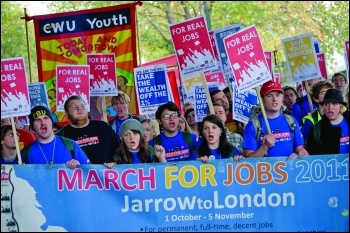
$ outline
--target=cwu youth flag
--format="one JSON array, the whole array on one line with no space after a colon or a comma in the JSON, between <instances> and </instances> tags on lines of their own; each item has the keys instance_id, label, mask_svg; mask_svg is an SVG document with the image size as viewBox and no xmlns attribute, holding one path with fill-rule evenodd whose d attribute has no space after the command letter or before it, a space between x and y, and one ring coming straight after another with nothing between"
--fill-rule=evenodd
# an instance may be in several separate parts
<instances>
[{"instance_id":1,"label":"cwu youth flag","mask_svg":"<svg viewBox=\"0 0 350 233\"><path fill-rule=\"evenodd\" d=\"M137 66L136 51L136 37L135 6L141 2L134 2L115 6L53 14L33 16L35 32L39 81L45 82L48 93L56 91L56 65L87 65L87 54L111 53L115 55L117 65L116 70L117 77L124 80L122 87L124 91L131 98L130 109L130 113L134 114L137 109L135 99L133 68ZM97 102L97 97L93 97L92 102L97 106L91 106L92 111L98 109ZM67 120L63 112L57 114L60 121ZM52 112L56 112L56 105L54 101L49 104ZM97 113L91 112L92 116Z\"/></svg>"}]
</instances>

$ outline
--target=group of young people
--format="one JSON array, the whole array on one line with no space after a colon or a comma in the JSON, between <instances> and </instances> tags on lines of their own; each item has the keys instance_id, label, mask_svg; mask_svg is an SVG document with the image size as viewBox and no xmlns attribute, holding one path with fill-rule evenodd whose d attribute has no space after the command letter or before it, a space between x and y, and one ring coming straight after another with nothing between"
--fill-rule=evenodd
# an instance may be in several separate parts
<instances>
[{"instance_id":1,"label":"group of young people","mask_svg":"<svg viewBox=\"0 0 350 233\"><path fill-rule=\"evenodd\" d=\"M282 87L278 82L268 81L261 86L260 93L262 101L261 107L265 113L266 119L261 112L244 126L232 118L232 104L224 91L218 90L210 92L213 105L214 113L208 113L201 122L195 122L193 105L185 104L183 116L179 107L171 101L159 106L155 114L155 119L142 118L129 114L130 98L122 90L112 99L113 107L117 114L115 118L107 122L99 120L90 119L84 100L78 96L72 96L68 98L64 105L65 114L69 122L55 133L53 129L53 121L50 110L43 106L35 106L29 115L30 127L36 138L33 142L21 150L21 161L25 164L48 164L51 168L55 164L65 163L68 167L73 169L82 164L103 164L111 169L117 164L126 164L199 160L205 162L216 159L232 158L236 162L244 158L280 156L289 159L293 156L302 156L316 154L336 154L349 153L349 117L348 110L350 101L343 99L347 94L336 88L332 82L347 84L347 79L343 76L335 74L331 81L317 80L310 80L310 96L314 109L310 110L309 104L307 97L299 97L294 87ZM13 133L11 125L3 125L1 129L1 164L19 164L14 137L19 137Z\"/></svg>"}]
</instances>

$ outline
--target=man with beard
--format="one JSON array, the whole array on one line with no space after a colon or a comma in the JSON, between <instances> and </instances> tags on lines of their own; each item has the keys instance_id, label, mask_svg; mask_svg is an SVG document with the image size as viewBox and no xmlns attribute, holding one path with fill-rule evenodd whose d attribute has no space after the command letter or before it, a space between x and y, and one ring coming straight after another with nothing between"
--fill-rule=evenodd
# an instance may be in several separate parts
<instances>
[{"instance_id":1,"label":"man with beard","mask_svg":"<svg viewBox=\"0 0 350 233\"><path fill-rule=\"evenodd\" d=\"M119 138L112 129L106 122L97 120L88 120L88 113L86 109L86 104L80 96L73 95L68 98L65 103L64 106L66 116L69 121L69 125L62 127L56 134L72 139L82 148L90 160L92 164L102 164L110 162L113 162L113 157L120 145Z\"/></svg>"},{"instance_id":2,"label":"man with beard","mask_svg":"<svg viewBox=\"0 0 350 233\"><path fill-rule=\"evenodd\" d=\"M158 123L162 126L163 130L160 134L152 139L149 143L150 146L161 145L165 148L165 157L168 162L172 161L181 161L194 160L197 158L191 156L192 152L201 144L202 139L198 136L193 133L187 132L182 132L179 128L179 124L180 110L174 102L169 101L169 102L159 106L155 114Z\"/></svg>"},{"instance_id":3,"label":"man with beard","mask_svg":"<svg viewBox=\"0 0 350 233\"><path fill-rule=\"evenodd\" d=\"M76 168L79 164L91 164L88 158L81 148L73 141L67 138L61 137L54 134L53 129L53 123L50 110L43 106L37 106L32 109L29 118L30 122L30 126L36 134L36 140L21 150L21 155L23 163L28 164L47 164L51 167L55 164L61 164L65 163L67 167L72 169Z\"/></svg>"}]
</instances>

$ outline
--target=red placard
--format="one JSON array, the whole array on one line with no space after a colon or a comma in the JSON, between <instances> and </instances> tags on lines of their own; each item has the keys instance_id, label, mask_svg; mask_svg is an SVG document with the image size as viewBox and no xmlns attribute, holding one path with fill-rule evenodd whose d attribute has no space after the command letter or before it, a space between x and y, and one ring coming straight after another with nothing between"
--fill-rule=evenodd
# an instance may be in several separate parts
<instances>
[{"instance_id":1,"label":"red placard","mask_svg":"<svg viewBox=\"0 0 350 233\"><path fill-rule=\"evenodd\" d=\"M90 96L114 96L118 94L116 80L116 73L115 54L109 53L111 54L87 54L87 63L90 67Z\"/></svg>"},{"instance_id":2,"label":"red placard","mask_svg":"<svg viewBox=\"0 0 350 233\"><path fill-rule=\"evenodd\" d=\"M179 66L180 72L183 77L192 75L211 69L217 69L217 61L214 54L205 21L204 17L201 16L175 24L169 26L170 31Z\"/></svg>"},{"instance_id":3,"label":"red placard","mask_svg":"<svg viewBox=\"0 0 350 233\"><path fill-rule=\"evenodd\" d=\"M258 86L272 79L265 56L259 36L257 30L255 26L251 26L241 30L236 33L226 37L224 40L225 49L229 59L238 89L241 91L246 91Z\"/></svg>"},{"instance_id":4,"label":"red placard","mask_svg":"<svg viewBox=\"0 0 350 233\"><path fill-rule=\"evenodd\" d=\"M31 110L30 103L28 87L25 68L24 60L23 56L18 58L1 59L1 119L11 117L24 116L29 115Z\"/></svg>"},{"instance_id":5,"label":"red placard","mask_svg":"<svg viewBox=\"0 0 350 233\"><path fill-rule=\"evenodd\" d=\"M85 102L87 106L86 107L87 111L90 111L90 91L89 78L90 74L89 69L90 71L90 66L86 65L61 65L56 68L57 75L56 92L56 101L57 111L64 112L64 103L70 96L75 95L81 96Z\"/></svg>"}]
</instances>

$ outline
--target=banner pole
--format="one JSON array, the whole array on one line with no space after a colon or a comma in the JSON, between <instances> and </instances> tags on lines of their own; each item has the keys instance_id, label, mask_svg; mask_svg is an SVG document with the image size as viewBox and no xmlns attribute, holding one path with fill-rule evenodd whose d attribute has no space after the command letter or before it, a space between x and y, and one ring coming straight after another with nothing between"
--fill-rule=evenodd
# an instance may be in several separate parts
<instances>
[{"instance_id":1,"label":"banner pole","mask_svg":"<svg viewBox=\"0 0 350 233\"><path fill-rule=\"evenodd\" d=\"M28 30L27 20L25 20L26 37L27 47L28 59L29 73L30 83L32 83L32 77L31 66L30 51L29 41ZM26 10L28 9L24 8L24 14L26 18L27 16L27 14Z\"/></svg>"},{"instance_id":2,"label":"banner pole","mask_svg":"<svg viewBox=\"0 0 350 233\"><path fill-rule=\"evenodd\" d=\"M271 132L271 131L267 118L266 113L265 111L263 102L261 97L260 92L258 88L259 87L255 87L255 89L257 96L259 100L260 108L261 106L261 111L263 115L263 117L267 130L268 134L272 133Z\"/></svg>"},{"instance_id":3,"label":"banner pole","mask_svg":"<svg viewBox=\"0 0 350 233\"><path fill-rule=\"evenodd\" d=\"M137 6L135 6L136 10L135 8L136 14L135 12L136 22L136 27L137 43L138 57L137 61L138 59L138 66L142 66L141 57L140 42L139 27L138 25L139 23L138 17Z\"/></svg>"},{"instance_id":4,"label":"banner pole","mask_svg":"<svg viewBox=\"0 0 350 233\"><path fill-rule=\"evenodd\" d=\"M14 137L16 149L16 152L18 160L18 164L22 164L22 162L19 146L19 142L17 136L16 137L17 133L16 126L15 127L14 118L12 117L10 117L11 124Z\"/></svg>"}]
</instances>

